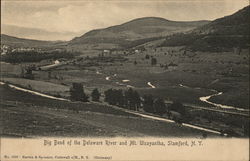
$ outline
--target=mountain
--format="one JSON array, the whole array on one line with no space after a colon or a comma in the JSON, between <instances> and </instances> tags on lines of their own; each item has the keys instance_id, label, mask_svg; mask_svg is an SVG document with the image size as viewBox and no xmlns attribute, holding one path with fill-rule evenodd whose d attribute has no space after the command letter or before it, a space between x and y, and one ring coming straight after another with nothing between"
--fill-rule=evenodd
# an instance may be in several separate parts
<instances>
[{"instance_id":1,"label":"mountain","mask_svg":"<svg viewBox=\"0 0 250 161\"><path fill-rule=\"evenodd\" d=\"M166 38L165 42L163 42L162 46L188 46L186 47L192 50L209 51L224 51L229 50L234 47L247 48L249 47L250 38L250 6L248 6L231 15L217 19L207 24L192 30L187 33L183 33L175 34Z\"/></svg>"},{"instance_id":2,"label":"mountain","mask_svg":"<svg viewBox=\"0 0 250 161\"><path fill-rule=\"evenodd\" d=\"M56 41L45 41L29 39L19 38L3 34L1 34L1 45L4 44L2 45L7 45L13 47L49 47L61 44L64 42Z\"/></svg>"},{"instance_id":3,"label":"mountain","mask_svg":"<svg viewBox=\"0 0 250 161\"><path fill-rule=\"evenodd\" d=\"M217 19L209 23L194 30L194 32L201 34L209 34L228 35L249 35L250 27L250 6L248 6L244 8L233 14L229 16L226 16L222 18Z\"/></svg>"},{"instance_id":4,"label":"mountain","mask_svg":"<svg viewBox=\"0 0 250 161\"><path fill-rule=\"evenodd\" d=\"M48 31L41 29L36 28L22 27L13 25L1 24L1 33L7 35L11 35L28 39L47 40L51 41L62 40L70 40L74 37L79 35L83 32L54 32Z\"/></svg>"},{"instance_id":5,"label":"mountain","mask_svg":"<svg viewBox=\"0 0 250 161\"><path fill-rule=\"evenodd\" d=\"M117 47L117 46L122 47L129 47L132 43L136 42L135 44L146 41L146 42L152 40L175 33L180 32L186 32L197 27L207 24L210 21L200 21L184 22L170 21L162 18L154 17L146 17L144 18L139 18L120 25L110 27L103 29L92 30L81 36L73 39L69 43L69 45L75 45L98 44L110 44Z\"/></svg>"}]
</instances>

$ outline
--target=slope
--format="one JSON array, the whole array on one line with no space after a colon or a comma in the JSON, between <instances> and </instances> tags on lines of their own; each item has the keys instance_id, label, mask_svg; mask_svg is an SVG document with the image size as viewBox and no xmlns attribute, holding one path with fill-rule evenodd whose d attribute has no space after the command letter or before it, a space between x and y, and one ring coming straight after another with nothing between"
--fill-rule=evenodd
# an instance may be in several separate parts
<instances>
[{"instance_id":1,"label":"slope","mask_svg":"<svg viewBox=\"0 0 250 161\"><path fill-rule=\"evenodd\" d=\"M156 17L146 17L142 18L136 19L120 25L110 27L103 29L93 30L79 37L75 38L69 42L69 45L97 44L104 43L114 44L122 47L129 47L133 44L139 44L150 41L178 32L186 32L197 27L208 23L208 21L202 21L184 22L170 21L162 18Z\"/></svg>"},{"instance_id":2,"label":"slope","mask_svg":"<svg viewBox=\"0 0 250 161\"><path fill-rule=\"evenodd\" d=\"M181 33L175 34L171 36L168 36L162 46L187 46L190 50L209 51L225 51L230 50L235 47L240 48L249 48L250 22L250 7L248 6L231 15L217 19L203 26L197 28L187 33Z\"/></svg>"}]
</instances>

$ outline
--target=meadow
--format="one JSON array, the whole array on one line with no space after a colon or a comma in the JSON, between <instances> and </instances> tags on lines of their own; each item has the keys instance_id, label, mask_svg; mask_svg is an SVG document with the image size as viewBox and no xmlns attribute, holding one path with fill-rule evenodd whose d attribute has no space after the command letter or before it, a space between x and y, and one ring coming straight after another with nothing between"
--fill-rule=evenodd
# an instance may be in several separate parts
<instances>
[{"instance_id":1,"label":"meadow","mask_svg":"<svg viewBox=\"0 0 250 161\"><path fill-rule=\"evenodd\" d=\"M210 52L194 52L188 51L183 47L161 47L155 48L149 47L137 52L124 50L120 50L114 51L102 57L99 51L93 56L78 55L73 63L69 63L65 65L46 71L34 71L35 80L31 80L20 79L20 68L28 63L16 64L1 64L2 72L2 78L11 83L19 84L25 87L29 87L33 89L54 95L60 95L64 97L68 96L67 90L69 89L73 82L78 82L83 84L85 92L90 94L93 89L97 88L102 92L110 88L121 88L123 89L131 87L139 91L142 95L150 93L158 97L161 97L167 100L179 99L183 103L199 104L205 106L211 106L208 104L200 101L198 97L210 95L217 91L224 92L219 96L211 98L214 102L223 104L230 105L242 108L249 108L249 76L248 72L249 68L248 60L249 58L248 51L244 50L239 54L232 51L216 53ZM154 66L151 64L151 58L156 58L157 62ZM148 82L149 82L157 88L149 87Z\"/></svg>"}]
</instances>

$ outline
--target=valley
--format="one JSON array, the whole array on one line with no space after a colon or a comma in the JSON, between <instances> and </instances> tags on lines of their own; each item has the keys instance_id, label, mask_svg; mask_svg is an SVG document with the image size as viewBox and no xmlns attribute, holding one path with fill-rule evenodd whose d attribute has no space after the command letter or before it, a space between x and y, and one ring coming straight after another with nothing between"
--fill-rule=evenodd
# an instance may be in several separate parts
<instances>
[{"instance_id":1,"label":"valley","mask_svg":"<svg viewBox=\"0 0 250 161\"><path fill-rule=\"evenodd\" d=\"M177 99L185 105L190 113L190 117L193 117L190 123L220 131L227 129L227 125L216 119L210 123L206 121L211 119L202 116L210 112L209 117L215 117L222 114L228 118L232 122L232 116L236 116L245 120L249 115L249 105L247 100L248 88L242 96L237 97L233 94L230 95L231 92L236 93L237 86L241 88L241 86L247 85L247 73L241 73L237 72L238 77L226 77L220 73L224 72L228 62L233 60L231 58L220 60L226 62L222 64L218 58L213 63L210 57L210 67L202 68L203 64L202 62L199 68L198 63L193 64L194 61L202 61L200 57L193 56L191 59L187 56L182 56L183 53L182 48L159 48L155 49L149 49L128 55L125 51L110 53L106 56L80 57L65 62L54 68L49 69L40 67L44 70L33 70L34 80L20 78L21 71L20 67L28 64L16 65L1 63L2 69L2 81L22 87L31 90L40 92L64 99L68 100L70 97L70 88L73 82L83 83L85 93L90 96L93 89L97 87L101 94L100 102L104 105L104 91L111 88L124 90L131 88L138 91L140 95L151 94L155 97L161 97L165 99L166 104L171 104L173 100ZM223 91L222 100L225 99L224 93L230 96L231 104L215 101L213 99L220 96L212 97L208 100L219 104L235 106L241 110L229 109L225 109L212 105L201 100L200 98L207 96L216 94L216 91L211 90ZM247 56L247 51L243 51L243 54L234 62L241 61L240 65L235 65L236 68L244 68L244 61L243 57ZM244 136L244 131L235 120L235 124L232 128L240 133L236 134ZM146 59L147 55L155 57L158 61L156 65L151 65L151 59ZM160 64L177 64L173 66L169 65L167 69ZM211 70L216 65L221 67L221 71L216 68L218 70ZM224 84L224 88L220 88L224 80L232 80ZM184 58L178 60L179 55ZM203 59L208 61L209 57ZM224 54L234 54L228 52ZM237 105L237 101L242 102ZM8 75L12 72L12 76ZM174 51L170 54L165 54Z\"/></svg>"},{"instance_id":2,"label":"valley","mask_svg":"<svg viewBox=\"0 0 250 161\"><path fill-rule=\"evenodd\" d=\"M243 22L249 15L249 6L232 15L211 21L176 22L154 17L136 19L123 24L103 29L93 30L81 36L68 41L42 41L23 39L1 34L1 82L0 86L1 94L1 135L18 137L55 136L105 136L109 137L122 136L128 137L137 136L188 137L249 137L249 44L248 23ZM127 104L111 103L107 101L107 91L111 90L122 91L126 100L126 91L136 91L140 101L136 107L130 106L131 101ZM164 110L157 113L155 109L159 106L153 105L154 111L148 112L145 106L146 96L152 96L154 104L158 100L163 100ZM81 85L89 101L72 100L72 89L75 84ZM101 93L98 101L93 101L92 93L95 88ZM179 106L184 109L185 115L178 110ZM216 131L216 134L206 131L201 128ZM172 107L176 102L179 103L176 109ZM222 32L224 28L230 28L230 30Z\"/></svg>"}]
</instances>

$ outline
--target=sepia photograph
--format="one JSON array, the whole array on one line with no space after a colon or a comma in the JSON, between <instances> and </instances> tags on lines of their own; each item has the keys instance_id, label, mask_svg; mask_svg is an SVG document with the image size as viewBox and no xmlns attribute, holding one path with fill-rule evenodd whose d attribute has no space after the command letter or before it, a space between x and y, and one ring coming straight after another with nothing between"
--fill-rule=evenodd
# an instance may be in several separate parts
<instances>
[{"instance_id":1,"label":"sepia photograph","mask_svg":"<svg viewBox=\"0 0 250 161\"><path fill-rule=\"evenodd\" d=\"M13 154L9 155L12 150L8 150L7 142L14 141L13 146L23 139L36 141L43 139L37 144L44 146L72 145L91 146L135 146L149 147L153 146L174 147L189 147L203 145L200 140L223 140L238 139L244 142L245 151L249 151L249 73L250 31L250 8L248 0L95 0L71 1L67 0L1 0L1 35L0 84L0 114L1 160L117 160L121 159L134 160L125 156L119 159L109 156L60 156L28 156ZM118 138L126 139L123 141L113 141ZM196 143L191 139L200 139ZM163 157L157 160L168 160ZM151 157L143 160L153 160ZM24 150L20 144L18 148ZM141 158L133 156L137 159L142 160ZM232 148L237 146L227 146Z\"/></svg>"}]
</instances>

